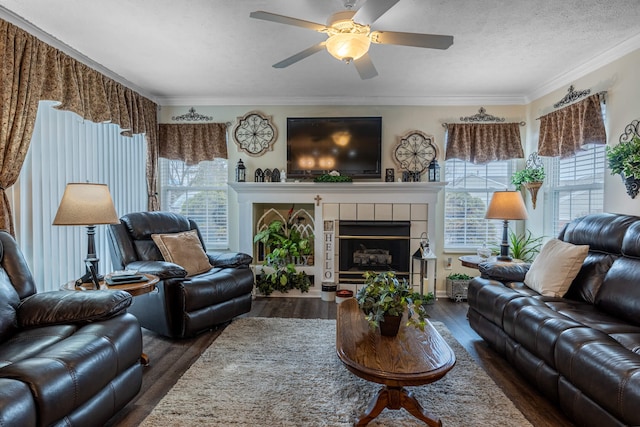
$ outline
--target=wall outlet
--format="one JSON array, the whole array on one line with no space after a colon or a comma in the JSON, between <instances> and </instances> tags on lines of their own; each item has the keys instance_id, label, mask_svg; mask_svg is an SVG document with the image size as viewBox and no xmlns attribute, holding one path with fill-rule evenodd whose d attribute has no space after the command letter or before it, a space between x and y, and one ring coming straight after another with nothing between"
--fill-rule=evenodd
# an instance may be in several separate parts
<instances>
[{"instance_id":1,"label":"wall outlet","mask_svg":"<svg viewBox=\"0 0 640 427\"><path fill-rule=\"evenodd\" d=\"M447 270L451 270L452 268L452 257L449 257L444 260L444 269Z\"/></svg>"}]
</instances>

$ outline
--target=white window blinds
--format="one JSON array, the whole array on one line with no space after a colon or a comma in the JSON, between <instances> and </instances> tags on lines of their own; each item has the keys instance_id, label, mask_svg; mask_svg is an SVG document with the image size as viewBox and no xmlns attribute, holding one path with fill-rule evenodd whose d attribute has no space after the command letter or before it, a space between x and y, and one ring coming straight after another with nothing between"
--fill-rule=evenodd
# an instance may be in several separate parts
<instances>
[{"instance_id":1,"label":"white window blinds","mask_svg":"<svg viewBox=\"0 0 640 427\"><path fill-rule=\"evenodd\" d=\"M115 124L99 124L84 120L75 113L53 109L54 101L40 101L31 144L17 183L12 188L12 201L16 217L16 237L34 276L39 291L58 290L61 284L77 279L84 274L85 268L83 261L87 254L87 240L86 227L64 226L53 226L52 223L67 182L90 182L107 184L113 199L116 212L120 216L130 212L147 210L147 197L145 173L146 147L143 134L126 137L120 135L121 129ZM113 271L106 236L106 226L100 224L96 229L96 249L100 262L99 269L102 274Z\"/></svg>"},{"instance_id":2,"label":"white window blinds","mask_svg":"<svg viewBox=\"0 0 640 427\"><path fill-rule=\"evenodd\" d=\"M573 156L562 159L556 157L547 159L547 171L548 192L550 201L547 213L553 221L547 222L546 235L557 236L565 224L578 217L593 213L603 212L604 196L605 146L601 144L588 144Z\"/></svg>"},{"instance_id":3,"label":"white window blinds","mask_svg":"<svg viewBox=\"0 0 640 427\"><path fill-rule=\"evenodd\" d=\"M444 248L450 250L457 250L474 251L484 243L491 245L498 244L502 237L502 222L495 220L488 220L484 218L488 204L494 191L507 189L510 184L510 178L514 170L514 160L495 161L484 164L476 164L456 159L445 161L445 179L448 183L445 189L444 236Z\"/></svg>"},{"instance_id":4,"label":"white window blinds","mask_svg":"<svg viewBox=\"0 0 640 427\"><path fill-rule=\"evenodd\" d=\"M204 161L189 167L184 161L160 158L161 192L161 204L162 210L169 211L187 216L197 223L206 245L208 249L227 249L229 245L228 238L228 196L227 183L228 179L227 160L220 158L210 161Z\"/></svg>"}]
</instances>

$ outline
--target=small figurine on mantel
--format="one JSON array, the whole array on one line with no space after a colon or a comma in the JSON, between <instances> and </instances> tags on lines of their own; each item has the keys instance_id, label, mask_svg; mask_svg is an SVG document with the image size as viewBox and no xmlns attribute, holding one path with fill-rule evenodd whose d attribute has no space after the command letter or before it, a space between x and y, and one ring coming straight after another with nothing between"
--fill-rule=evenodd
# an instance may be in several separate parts
<instances>
[{"instance_id":1,"label":"small figurine on mantel","mask_svg":"<svg viewBox=\"0 0 640 427\"><path fill-rule=\"evenodd\" d=\"M286 170L284 167L280 172L280 181L282 182L286 182Z\"/></svg>"}]
</instances>

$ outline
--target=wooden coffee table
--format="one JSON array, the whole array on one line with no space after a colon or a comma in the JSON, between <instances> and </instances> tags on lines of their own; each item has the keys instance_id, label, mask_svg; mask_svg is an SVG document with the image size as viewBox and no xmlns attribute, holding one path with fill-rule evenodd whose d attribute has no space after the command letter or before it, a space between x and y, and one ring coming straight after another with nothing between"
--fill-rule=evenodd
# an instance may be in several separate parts
<instances>
[{"instance_id":1,"label":"wooden coffee table","mask_svg":"<svg viewBox=\"0 0 640 427\"><path fill-rule=\"evenodd\" d=\"M336 346L338 357L352 373L364 379L384 385L370 404L366 411L356 423L355 426L365 426L382 412L383 408L396 409L404 408L410 413L430 426L443 426L439 419L425 410L405 386L417 386L431 383L440 379L455 366L456 358L452 350L428 321L424 331L402 324L397 337L385 337L370 328L355 299L349 299L338 305Z\"/></svg>"}]
</instances>

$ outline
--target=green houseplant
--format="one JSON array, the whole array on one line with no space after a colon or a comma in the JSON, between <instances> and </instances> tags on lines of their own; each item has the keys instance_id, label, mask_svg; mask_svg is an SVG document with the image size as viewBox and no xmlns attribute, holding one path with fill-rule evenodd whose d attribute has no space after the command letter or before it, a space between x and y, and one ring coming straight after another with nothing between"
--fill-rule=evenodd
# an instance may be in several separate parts
<instances>
[{"instance_id":1,"label":"green houseplant","mask_svg":"<svg viewBox=\"0 0 640 427\"><path fill-rule=\"evenodd\" d=\"M630 141L622 142L615 146L606 146L606 157L611 174L619 174L625 184L628 193L633 199L638 193L640 178L640 137L635 136Z\"/></svg>"},{"instance_id":2,"label":"green houseplant","mask_svg":"<svg viewBox=\"0 0 640 427\"><path fill-rule=\"evenodd\" d=\"M528 166L525 168L514 173L511 178L511 182L515 185L517 191L524 187L531 193L532 201L532 205L534 209L536 208L537 194L540 187L541 187L545 177L544 167L541 164L533 166Z\"/></svg>"},{"instance_id":3,"label":"green houseplant","mask_svg":"<svg viewBox=\"0 0 640 427\"><path fill-rule=\"evenodd\" d=\"M377 272L369 271L364 273L365 285L356 293L356 299L367 320L372 328L380 327L382 335L387 335L386 330L381 324L393 322L392 318L396 319L398 327L404 312L408 310L408 325L424 330L427 314L425 305L433 296L422 295L414 291L412 287L405 279L399 280L394 271ZM397 329L388 335L396 335Z\"/></svg>"},{"instance_id":4,"label":"green houseplant","mask_svg":"<svg viewBox=\"0 0 640 427\"><path fill-rule=\"evenodd\" d=\"M254 236L254 243L259 242L263 243L267 252L264 265L272 269L268 271L264 271L256 279L256 286L261 293L268 296L274 291L286 292L292 289L298 289L303 292L308 292L310 284L310 279L304 271L297 271L295 261L301 257L312 253L312 244L309 238L303 238L298 231L279 220L274 220L267 227Z\"/></svg>"},{"instance_id":5,"label":"green houseplant","mask_svg":"<svg viewBox=\"0 0 640 427\"><path fill-rule=\"evenodd\" d=\"M517 234L510 230L509 233L509 245L512 257L527 262L531 262L535 256L539 253L542 245L543 236L537 237L533 237L532 233L526 229L524 234Z\"/></svg>"}]
</instances>

